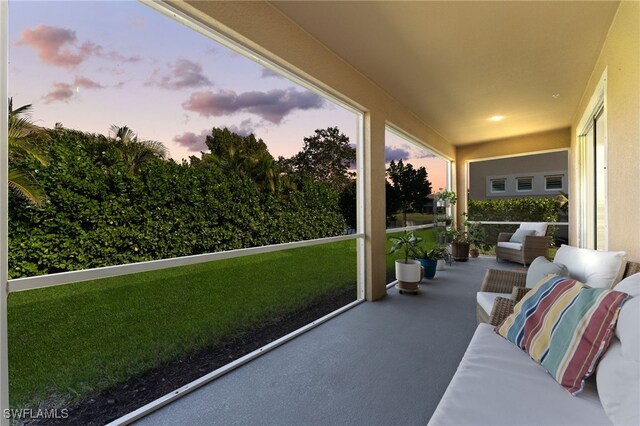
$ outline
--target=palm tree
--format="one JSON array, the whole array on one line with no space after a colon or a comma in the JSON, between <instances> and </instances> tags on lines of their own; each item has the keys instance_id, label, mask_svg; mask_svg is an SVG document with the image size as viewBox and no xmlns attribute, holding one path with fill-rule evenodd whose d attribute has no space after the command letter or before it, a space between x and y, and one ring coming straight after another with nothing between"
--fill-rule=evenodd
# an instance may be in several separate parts
<instances>
[{"instance_id":1,"label":"palm tree","mask_svg":"<svg viewBox=\"0 0 640 426\"><path fill-rule=\"evenodd\" d=\"M149 140L140 141L135 133L131 129L126 126L120 127L112 124L110 130L117 149L122 159L129 169L129 172L133 175L137 174L143 164L153 159L158 158L162 159L166 158L167 153L167 149L161 142Z\"/></svg>"},{"instance_id":2,"label":"palm tree","mask_svg":"<svg viewBox=\"0 0 640 426\"><path fill-rule=\"evenodd\" d=\"M35 136L44 134L40 129L31 122L28 116L32 108L31 104L24 105L14 110L12 98L9 98L8 119L9 177L8 184L10 189L27 200L34 205L38 206L42 206L46 198L44 190L40 184L29 170L15 164L18 160L30 157L38 161L41 165L45 166L49 163L46 155L37 145Z\"/></svg>"}]
</instances>

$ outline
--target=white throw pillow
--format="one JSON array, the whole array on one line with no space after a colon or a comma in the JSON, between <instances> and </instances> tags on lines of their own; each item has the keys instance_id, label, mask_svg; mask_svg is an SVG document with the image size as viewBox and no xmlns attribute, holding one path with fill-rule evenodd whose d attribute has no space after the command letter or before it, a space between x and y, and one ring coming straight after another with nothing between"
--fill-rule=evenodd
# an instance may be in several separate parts
<instances>
[{"instance_id":1,"label":"white throw pillow","mask_svg":"<svg viewBox=\"0 0 640 426\"><path fill-rule=\"evenodd\" d=\"M536 231L534 230L522 229L517 229L510 239L509 242L518 243L523 243L525 239L526 236L531 235L535 236L536 235Z\"/></svg>"},{"instance_id":2,"label":"white throw pillow","mask_svg":"<svg viewBox=\"0 0 640 426\"><path fill-rule=\"evenodd\" d=\"M608 417L614 425L640 425L640 419L640 367L640 363L627 358L623 354L620 341L614 337L609 348L602 358L597 370L596 377L599 398Z\"/></svg>"},{"instance_id":3,"label":"white throw pillow","mask_svg":"<svg viewBox=\"0 0 640 426\"><path fill-rule=\"evenodd\" d=\"M569 276L591 287L598 288L611 288L620 281L623 275L626 264L626 253L623 251L600 251L588 249L578 248L566 245L562 245L555 255L554 263L562 264L566 266L569 272Z\"/></svg>"},{"instance_id":4,"label":"white throw pillow","mask_svg":"<svg viewBox=\"0 0 640 426\"><path fill-rule=\"evenodd\" d=\"M637 273L627 277L618 283L614 288L615 290L627 293L628 294L633 297L640 296L640 273Z\"/></svg>"},{"instance_id":5,"label":"white throw pillow","mask_svg":"<svg viewBox=\"0 0 640 426\"><path fill-rule=\"evenodd\" d=\"M548 226L546 222L524 222L520 224L519 229L524 230L533 230L535 231L535 235L540 236L545 236L546 234L547 228Z\"/></svg>"},{"instance_id":6,"label":"white throw pillow","mask_svg":"<svg viewBox=\"0 0 640 426\"><path fill-rule=\"evenodd\" d=\"M569 276L568 270L565 265L555 263L550 261L543 256L535 258L529 267L526 278L526 288L532 288L542 279L551 274L554 275Z\"/></svg>"}]
</instances>

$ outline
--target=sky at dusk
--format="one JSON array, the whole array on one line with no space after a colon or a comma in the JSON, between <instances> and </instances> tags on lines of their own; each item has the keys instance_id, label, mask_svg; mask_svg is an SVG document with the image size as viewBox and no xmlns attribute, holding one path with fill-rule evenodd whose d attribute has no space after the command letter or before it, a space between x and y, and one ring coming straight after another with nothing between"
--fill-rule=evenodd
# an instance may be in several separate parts
<instances>
[{"instance_id":1,"label":"sky at dusk","mask_svg":"<svg viewBox=\"0 0 640 426\"><path fill-rule=\"evenodd\" d=\"M357 132L356 115L198 33L136 1L76 2L9 0L9 93L16 105L33 104L32 119L39 125L52 128L58 121L67 127L106 135L111 125L128 126L143 140L157 140L165 145L174 159L179 160L206 149L203 138L214 127L224 127L241 134L253 133L264 140L273 156L290 156L301 150L304 137L312 135L315 129L337 126L355 144ZM387 162L401 158L417 166L427 166L434 191L444 185L446 163L387 131Z\"/></svg>"}]
</instances>

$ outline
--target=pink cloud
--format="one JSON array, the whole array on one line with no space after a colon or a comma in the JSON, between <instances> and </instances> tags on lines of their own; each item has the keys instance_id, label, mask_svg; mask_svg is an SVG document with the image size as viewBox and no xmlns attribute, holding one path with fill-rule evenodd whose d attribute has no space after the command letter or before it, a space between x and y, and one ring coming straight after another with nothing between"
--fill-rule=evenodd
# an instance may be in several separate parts
<instances>
[{"instance_id":1,"label":"pink cloud","mask_svg":"<svg viewBox=\"0 0 640 426\"><path fill-rule=\"evenodd\" d=\"M89 46L85 46L85 50L81 49L77 49L74 53L70 48L77 40L75 31L39 24L33 29L25 29L21 34L21 38L18 42L18 45L26 45L32 47L37 51L41 61L50 65L65 67L74 67L80 64L85 58L87 53L86 50Z\"/></svg>"},{"instance_id":2,"label":"pink cloud","mask_svg":"<svg viewBox=\"0 0 640 426\"><path fill-rule=\"evenodd\" d=\"M49 103L57 101L61 101L66 102L74 95L74 92L71 85L67 83L54 83L52 91L43 96L45 103Z\"/></svg>"},{"instance_id":3,"label":"pink cloud","mask_svg":"<svg viewBox=\"0 0 640 426\"><path fill-rule=\"evenodd\" d=\"M91 56L97 56L114 62L125 63L137 62L141 59L136 56L126 56L114 51L104 52L103 47L90 41L85 41L78 47L76 47L78 41L75 31L68 29L48 26L43 24L39 24L35 28L22 30L21 37L17 44L19 46L27 46L31 47L37 51L40 59L44 63L49 65L67 68L72 68L77 66Z\"/></svg>"},{"instance_id":4,"label":"pink cloud","mask_svg":"<svg viewBox=\"0 0 640 426\"><path fill-rule=\"evenodd\" d=\"M80 76L76 76L75 80L71 83L57 82L53 84L53 90L42 97L46 103L49 103L58 101L67 102L78 92L80 88L92 90L105 88L102 84L88 78Z\"/></svg>"},{"instance_id":5,"label":"pink cloud","mask_svg":"<svg viewBox=\"0 0 640 426\"><path fill-rule=\"evenodd\" d=\"M196 134L192 132L184 132L183 134L175 136L173 139L176 143L186 148L190 151L195 152L205 151L209 149L205 143L206 136L210 134L211 130L204 129L200 134Z\"/></svg>"},{"instance_id":6,"label":"pink cloud","mask_svg":"<svg viewBox=\"0 0 640 426\"><path fill-rule=\"evenodd\" d=\"M325 103L323 99L313 93L305 91L299 91L294 88L283 89L277 89L266 92L256 91L246 92L239 94L232 90L221 90L216 93L209 91L193 93L189 99L182 104L185 110L196 112L206 117L215 116L231 115L243 111L255 114L268 121L278 125L290 113L295 110L321 109Z\"/></svg>"},{"instance_id":7,"label":"pink cloud","mask_svg":"<svg viewBox=\"0 0 640 426\"><path fill-rule=\"evenodd\" d=\"M181 89L208 86L214 84L205 76L201 65L195 62L185 59L178 59L175 63L170 65L170 72L159 78L159 69L155 70L146 83L146 85L156 85L163 88L177 90Z\"/></svg>"},{"instance_id":8,"label":"pink cloud","mask_svg":"<svg viewBox=\"0 0 640 426\"><path fill-rule=\"evenodd\" d=\"M88 89L99 89L104 88L104 86L97 82L88 78L80 76L76 76L76 77L73 84L74 86L83 88Z\"/></svg>"}]
</instances>

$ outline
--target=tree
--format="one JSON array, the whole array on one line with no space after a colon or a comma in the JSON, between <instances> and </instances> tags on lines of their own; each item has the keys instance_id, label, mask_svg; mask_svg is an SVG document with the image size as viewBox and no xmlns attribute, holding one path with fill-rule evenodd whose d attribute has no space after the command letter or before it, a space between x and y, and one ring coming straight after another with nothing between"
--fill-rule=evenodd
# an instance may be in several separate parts
<instances>
[{"instance_id":1,"label":"tree","mask_svg":"<svg viewBox=\"0 0 640 426\"><path fill-rule=\"evenodd\" d=\"M205 142L211 153L204 153L201 160L206 164L214 163L226 171L241 178L247 178L251 180L261 189L268 192L275 193L285 188L290 188L291 184L281 170L280 163L273 158L262 139L258 139L252 134L242 136L233 132L226 128L222 129L213 127L211 135L208 135Z\"/></svg>"},{"instance_id":2,"label":"tree","mask_svg":"<svg viewBox=\"0 0 640 426\"><path fill-rule=\"evenodd\" d=\"M12 97L8 99L8 135L9 163L8 182L9 188L32 204L38 206L42 206L46 198L45 192L30 170L24 166L22 160L33 159L42 166L46 166L49 162L46 153L39 147L38 137L45 134L29 120L28 115L32 108L31 104L24 105L14 110Z\"/></svg>"},{"instance_id":3,"label":"tree","mask_svg":"<svg viewBox=\"0 0 640 426\"><path fill-rule=\"evenodd\" d=\"M128 126L119 127L113 124L110 129L111 134L111 141L115 146L124 162L128 167L130 174L136 175L143 164L154 159L165 159L167 154L167 149L161 142L150 140L138 140L137 136Z\"/></svg>"},{"instance_id":4,"label":"tree","mask_svg":"<svg viewBox=\"0 0 640 426\"><path fill-rule=\"evenodd\" d=\"M295 173L309 176L315 180L323 182L339 193L352 181L355 174L349 171L356 159L356 149L349 144L349 138L339 131L338 127L330 127L326 129L318 129L313 136L304 138L303 150L289 160L291 168Z\"/></svg>"},{"instance_id":5,"label":"tree","mask_svg":"<svg viewBox=\"0 0 640 426\"><path fill-rule=\"evenodd\" d=\"M425 167L414 169L413 165L409 163L405 165L401 158L398 162L392 161L388 169L386 170L388 179L391 181L386 187L387 191L388 214L400 211L403 213L404 223L406 227L406 217L408 212L423 211L428 200L428 195L431 194L431 184L428 180L428 174ZM396 208L395 212L390 211L389 208Z\"/></svg>"}]
</instances>

